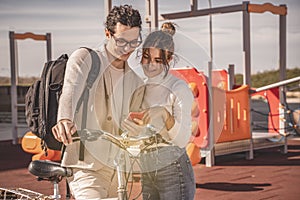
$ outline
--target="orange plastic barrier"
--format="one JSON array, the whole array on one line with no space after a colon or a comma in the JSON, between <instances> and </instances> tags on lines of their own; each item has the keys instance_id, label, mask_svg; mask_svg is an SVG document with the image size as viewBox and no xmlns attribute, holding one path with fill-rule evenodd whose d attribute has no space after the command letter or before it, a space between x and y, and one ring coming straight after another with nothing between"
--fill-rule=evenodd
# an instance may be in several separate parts
<instances>
[{"instance_id":1,"label":"orange plastic barrier","mask_svg":"<svg viewBox=\"0 0 300 200\"><path fill-rule=\"evenodd\" d=\"M228 74L226 70L213 70L212 73L212 83L213 87L216 87L224 90L228 90Z\"/></svg>"},{"instance_id":2,"label":"orange plastic barrier","mask_svg":"<svg viewBox=\"0 0 300 200\"><path fill-rule=\"evenodd\" d=\"M218 143L234 141L246 139L251 139L250 128L250 121L249 90L249 86L244 85L236 89L230 91L226 91L226 105L225 109L223 108L215 109L215 115L214 122L217 127L219 122L224 123L222 127L223 127L221 134L214 140ZM215 96L218 91L216 87L213 92ZM217 102L217 97L213 99ZM224 118L224 122L219 118Z\"/></svg>"},{"instance_id":3,"label":"orange plastic barrier","mask_svg":"<svg viewBox=\"0 0 300 200\"><path fill-rule=\"evenodd\" d=\"M197 164L201 161L200 152L200 148L198 147L197 146L195 143L189 143L186 148L187 153L190 159L191 163L193 166Z\"/></svg>"},{"instance_id":4,"label":"orange plastic barrier","mask_svg":"<svg viewBox=\"0 0 300 200\"><path fill-rule=\"evenodd\" d=\"M228 78L226 70L217 70L213 72L213 78L212 82L213 86L212 94L212 100L214 116L213 120L214 124L214 137L216 143L228 142L246 139L251 139L250 128L250 117L249 94L249 86L245 85L233 90L228 91L227 87ZM192 131L193 135L190 142L186 148L188 154L193 165L197 164L201 161L200 152L200 148L206 148L209 143L208 131L209 127L209 95L207 85L207 79L205 75L193 68L185 68L183 69L175 69L171 70L172 74L186 81L193 93L194 97L194 101L191 114L192 116Z\"/></svg>"},{"instance_id":5,"label":"orange plastic barrier","mask_svg":"<svg viewBox=\"0 0 300 200\"><path fill-rule=\"evenodd\" d=\"M267 132L271 132L275 133L278 132L280 125L280 120L279 109L281 105L280 103L279 94L279 88L277 87L278 88L274 88L259 92L252 94L252 96L258 96L262 97L266 99L270 107L270 112L268 118L268 127L269 131Z\"/></svg>"},{"instance_id":6,"label":"orange plastic barrier","mask_svg":"<svg viewBox=\"0 0 300 200\"><path fill-rule=\"evenodd\" d=\"M35 155L32 156L32 160L43 160L60 161L61 157L61 152L59 151L48 149L47 152L47 157L41 147L41 139L31 132L27 132L22 139L21 146L24 151Z\"/></svg>"},{"instance_id":7,"label":"orange plastic barrier","mask_svg":"<svg viewBox=\"0 0 300 200\"><path fill-rule=\"evenodd\" d=\"M191 141L196 144L198 148L205 148L208 144L208 136L207 138L209 121L208 114L208 96L207 81L205 76L202 72L198 72L195 68L184 68L182 69L175 69L169 70L173 75L187 82L194 95L194 101L191 112L192 118L192 131L193 137L192 135Z\"/></svg>"}]
</instances>

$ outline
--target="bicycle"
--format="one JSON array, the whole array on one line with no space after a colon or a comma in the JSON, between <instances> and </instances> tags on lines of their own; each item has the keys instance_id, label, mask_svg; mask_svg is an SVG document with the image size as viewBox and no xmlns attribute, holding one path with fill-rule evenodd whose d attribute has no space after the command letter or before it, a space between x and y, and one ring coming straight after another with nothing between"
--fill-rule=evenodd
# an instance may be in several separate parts
<instances>
[{"instance_id":1,"label":"bicycle","mask_svg":"<svg viewBox=\"0 0 300 200\"><path fill-rule=\"evenodd\" d=\"M128 200L131 194L127 189L129 177L129 175L133 173L133 164L138 161L141 152L142 152L150 146L161 143L169 143L162 138L152 126L148 125L149 134L147 134L136 137L128 137L127 133L125 133L120 136L115 136L106 132L98 130L89 130L87 129L80 131L79 136L73 138L74 142L79 140L94 141L98 140L100 138L112 143L122 150L125 151L119 151L118 155L114 161L114 163L118 180L117 198L108 198L111 200ZM53 195L46 195L26 189L21 188L11 189L0 188L0 199L18 199L51 200L57 200L61 199L58 184L62 180L73 175L72 169L66 167L62 167L60 163L42 160L35 160L30 163L28 169L30 173L38 177L38 181L50 181L53 185ZM125 166L125 152L132 161L127 177L125 174L126 171ZM136 197L132 199L138 198L141 194L141 193Z\"/></svg>"}]
</instances>

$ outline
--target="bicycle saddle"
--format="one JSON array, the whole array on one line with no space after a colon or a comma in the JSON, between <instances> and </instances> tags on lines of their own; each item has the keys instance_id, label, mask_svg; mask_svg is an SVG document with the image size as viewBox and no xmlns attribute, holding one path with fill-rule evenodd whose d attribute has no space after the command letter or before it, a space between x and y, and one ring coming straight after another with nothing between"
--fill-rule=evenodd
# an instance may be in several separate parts
<instances>
[{"instance_id":1,"label":"bicycle saddle","mask_svg":"<svg viewBox=\"0 0 300 200\"><path fill-rule=\"evenodd\" d=\"M72 176L72 171L70 168L62 167L61 168L60 164L55 162L43 160L35 160L30 163L28 169L30 173L43 179L53 180L59 177L61 178L63 177L67 177Z\"/></svg>"}]
</instances>

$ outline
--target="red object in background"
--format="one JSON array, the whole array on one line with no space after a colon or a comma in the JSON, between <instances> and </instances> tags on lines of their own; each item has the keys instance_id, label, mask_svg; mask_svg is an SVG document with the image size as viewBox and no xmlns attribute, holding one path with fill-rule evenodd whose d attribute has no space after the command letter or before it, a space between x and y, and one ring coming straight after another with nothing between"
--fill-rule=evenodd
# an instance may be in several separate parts
<instances>
[{"instance_id":1,"label":"red object in background","mask_svg":"<svg viewBox=\"0 0 300 200\"><path fill-rule=\"evenodd\" d=\"M259 92L253 94L250 96L260 96L267 100L268 103L270 107L268 119L268 128L269 132L274 133L278 132L278 131L280 128L280 107L281 107L279 95L279 87L275 88L273 88Z\"/></svg>"},{"instance_id":2,"label":"red object in background","mask_svg":"<svg viewBox=\"0 0 300 200\"><path fill-rule=\"evenodd\" d=\"M191 112L192 118L192 126L193 136L191 137L191 141L196 144L197 148L203 148L207 147L208 143L208 129L209 125L208 100L209 102L208 96L207 79L203 72L199 72L194 68L178 68L170 70L173 75L181 79L186 81L190 88L194 96L193 108Z\"/></svg>"},{"instance_id":3,"label":"red object in background","mask_svg":"<svg viewBox=\"0 0 300 200\"><path fill-rule=\"evenodd\" d=\"M41 146L41 139L31 132L27 132L23 137L21 143L22 148L25 152L30 153L35 155L32 156L32 160L43 160L60 161L61 157L61 151L54 150L50 149L47 149L47 156Z\"/></svg>"},{"instance_id":4,"label":"red object in background","mask_svg":"<svg viewBox=\"0 0 300 200\"><path fill-rule=\"evenodd\" d=\"M140 112L130 112L129 114L129 118L132 120L135 118L142 120L142 119L144 115L144 113Z\"/></svg>"}]
</instances>

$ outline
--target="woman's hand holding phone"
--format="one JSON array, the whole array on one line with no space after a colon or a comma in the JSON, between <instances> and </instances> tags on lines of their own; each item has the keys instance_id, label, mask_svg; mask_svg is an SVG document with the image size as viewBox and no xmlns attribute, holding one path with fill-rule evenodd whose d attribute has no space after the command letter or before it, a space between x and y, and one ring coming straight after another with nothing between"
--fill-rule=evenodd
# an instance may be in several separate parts
<instances>
[{"instance_id":1,"label":"woman's hand holding phone","mask_svg":"<svg viewBox=\"0 0 300 200\"><path fill-rule=\"evenodd\" d=\"M128 116L128 119L134 122L138 125L143 125L145 124L143 120L144 114L144 112L130 112Z\"/></svg>"}]
</instances>

